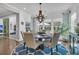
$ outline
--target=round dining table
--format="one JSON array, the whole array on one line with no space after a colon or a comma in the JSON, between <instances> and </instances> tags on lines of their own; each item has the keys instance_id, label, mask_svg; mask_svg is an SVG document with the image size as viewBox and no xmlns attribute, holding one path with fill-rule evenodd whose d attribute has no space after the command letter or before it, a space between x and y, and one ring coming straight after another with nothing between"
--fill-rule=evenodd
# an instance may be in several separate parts
<instances>
[{"instance_id":1,"label":"round dining table","mask_svg":"<svg viewBox=\"0 0 79 59\"><path fill-rule=\"evenodd\" d=\"M42 41L51 40L52 38L52 34L50 33L38 34L38 33L33 37L37 40Z\"/></svg>"}]
</instances>

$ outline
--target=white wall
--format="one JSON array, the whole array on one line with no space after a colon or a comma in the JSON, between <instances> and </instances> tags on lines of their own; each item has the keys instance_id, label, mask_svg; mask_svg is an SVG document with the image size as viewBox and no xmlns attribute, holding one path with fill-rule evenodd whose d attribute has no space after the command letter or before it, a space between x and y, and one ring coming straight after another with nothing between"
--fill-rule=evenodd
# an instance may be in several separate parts
<instances>
[{"instance_id":1,"label":"white wall","mask_svg":"<svg viewBox=\"0 0 79 59\"><path fill-rule=\"evenodd\" d=\"M76 18L74 22L76 25L78 21L79 23L78 17L79 19L78 15L79 11L79 8L77 4L73 4L69 9L71 12L71 17L74 17L72 16L75 12L76 14Z\"/></svg>"},{"instance_id":2,"label":"white wall","mask_svg":"<svg viewBox=\"0 0 79 59\"><path fill-rule=\"evenodd\" d=\"M75 21L77 17L76 16L76 12L72 14L71 17L71 32L74 33L75 31L76 24Z\"/></svg>"},{"instance_id":3,"label":"white wall","mask_svg":"<svg viewBox=\"0 0 79 59\"><path fill-rule=\"evenodd\" d=\"M16 15L13 15L9 16L9 33L13 33L14 31L14 25L16 25Z\"/></svg>"},{"instance_id":4,"label":"white wall","mask_svg":"<svg viewBox=\"0 0 79 59\"><path fill-rule=\"evenodd\" d=\"M57 18L52 21L55 22L57 21L58 22L63 22L63 19L61 18Z\"/></svg>"},{"instance_id":5,"label":"white wall","mask_svg":"<svg viewBox=\"0 0 79 59\"><path fill-rule=\"evenodd\" d=\"M0 19L0 25L3 25L3 19Z\"/></svg>"},{"instance_id":6,"label":"white wall","mask_svg":"<svg viewBox=\"0 0 79 59\"><path fill-rule=\"evenodd\" d=\"M19 14L19 41L22 41L23 39L21 33L21 31L24 32L26 31L25 23L27 20L27 22L31 22L31 16L25 12L23 11L22 10ZM23 26L21 23L21 22L24 22Z\"/></svg>"},{"instance_id":7,"label":"white wall","mask_svg":"<svg viewBox=\"0 0 79 59\"><path fill-rule=\"evenodd\" d=\"M69 9L71 12L71 17L70 15L71 23L71 27L70 32L75 33L75 27L79 21L78 18L79 18L78 14L79 10L78 11L79 8L77 8L77 4L73 4Z\"/></svg>"}]
</instances>

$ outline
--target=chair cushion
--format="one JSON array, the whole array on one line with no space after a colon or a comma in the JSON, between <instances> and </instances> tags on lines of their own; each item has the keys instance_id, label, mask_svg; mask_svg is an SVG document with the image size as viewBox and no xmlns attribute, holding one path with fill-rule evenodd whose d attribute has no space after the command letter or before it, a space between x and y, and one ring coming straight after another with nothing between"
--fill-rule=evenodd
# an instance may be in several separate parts
<instances>
[{"instance_id":1,"label":"chair cushion","mask_svg":"<svg viewBox=\"0 0 79 59\"><path fill-rule=\"evenodd\" d=\"M51 53L51 48L47 47L46 47L42 50L47 54Z\"/></svg>"}]
</instances>

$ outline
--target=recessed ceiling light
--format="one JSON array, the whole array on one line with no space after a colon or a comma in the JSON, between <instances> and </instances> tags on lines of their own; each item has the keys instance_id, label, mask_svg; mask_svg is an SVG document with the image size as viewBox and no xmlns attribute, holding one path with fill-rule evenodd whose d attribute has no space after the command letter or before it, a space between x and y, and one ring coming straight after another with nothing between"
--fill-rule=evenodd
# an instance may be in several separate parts
<instances>
[{"instance_id":1,"label":"recessed ceiling light","mask_svg":"<svg viewBox=\"0 0 79 59\"><path fill-rule=\"evenodd\" d=\"M26 10L26 8L22 8L25 10Z\"/></svg>"}]
</instances>

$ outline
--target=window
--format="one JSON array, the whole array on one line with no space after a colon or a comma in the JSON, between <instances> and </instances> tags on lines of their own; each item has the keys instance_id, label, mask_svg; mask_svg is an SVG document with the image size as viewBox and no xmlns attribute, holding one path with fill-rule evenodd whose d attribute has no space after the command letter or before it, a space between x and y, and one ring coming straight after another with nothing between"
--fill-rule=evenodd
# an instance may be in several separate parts
<instances>
[{"instance_id":1,"label":"window","mask_svg":"<svg viewBox=\"0 0 79 59\"><path fill-rule=\"evenodd\" d=\"M76 13L73 13L71 16L71 32L74 33L75 31L75 23L76 17Z\"/></svg>"},{"instance_id":2,"label":"window","mask_svg":"<svg viewBox=\"0 0 79 59\"><path fill-rule=\"evenodd\" d=\"M0 33L4 32L3 31L3 19L0 19Z\"/></svg>"}]
</instances>

